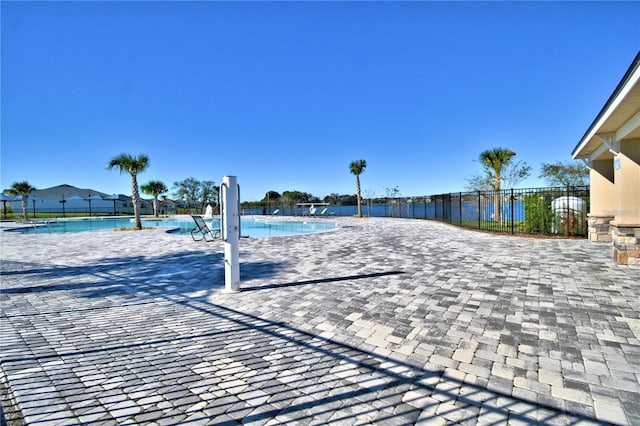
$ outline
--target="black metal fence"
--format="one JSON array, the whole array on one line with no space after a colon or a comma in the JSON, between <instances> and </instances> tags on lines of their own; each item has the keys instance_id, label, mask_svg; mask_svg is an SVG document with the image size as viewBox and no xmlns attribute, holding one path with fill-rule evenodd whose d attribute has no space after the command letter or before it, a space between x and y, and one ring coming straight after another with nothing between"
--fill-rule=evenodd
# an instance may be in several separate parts
<instances>
[{"instance_id":1,"label":"black metal fence","mask_svg":"<svg viewBox=\"0 0 640 426\"><path fill-rule=\"evenodd\" d=\"M67 217L102 216L122 216L133 215L133 207L128 207L118 206L114 208L108 207L95 207L90 209L87 207L56 208L35 206L30 205L27 209L29 219L56 217L63 218ZM22 210L19 201L10 206L5 206L4 209L0 207L0 217L3 219L11 219L22 218ZM140 212L144 215L152 215L154 212L152 207L146 206L142 206ZM176 214L176 209L160 209L158 214Z\"/></svg>"},{"instance_id":2,"label":"black metal fence","mask_svg":"<svg viewBox=\"0 0 640 426\"><path fill-rule=\"evenodd\" d=\"M589 210L589 187L573 187L569 188L550 188L512 189L495 191L462 192L437 195L425 198L424 206L418 206L418 210L423 207L427 213L419 212L416 216L416 202L407 203L407 210L410 217L421 217L481 230L511 233L576 236L587 236L587 217Z\"/></svg>"},{"instance_id":3,"label":"black metal fence","mask_svg":"<svg viewBox=\"0 0 640 426\"><path fill-rule=\"evenodd\" d=\"M580 236L587 237L587 216L589 212L589 186L561 188L556 187L463 192L424 196L380 199L363 203L362 209L363 215L373 217L399 217L435 220L464 227L488 231L516 234ZM273 203L259 207L242 209L244 215L271 215L275 213L281 215L312 216L352 216L356 214L357 206L347 205L316 206L313 211L308 207L291 207L281 203Z\"/></svg>"},{"instance_id":4,"label":"black metal fence","mask_svg":"<svg viewBox=\"0 0 640 426\"><path fill-rule=\"evenodd\" d=\"M366 200L362 207L363 215L373 217L397 217L435 220L464 227L482 230L515 234L582 236L587 237L587 216L589 212L589 186L561 188L556 187L448 193L436 195ZM243 215L257 215L332 216L352 216L357 214L357 207L353 205L317 205L312 208L308 205L304 207L284 203L280 201L258 206L253 202L250 207L241 209ZM52 209L36 208L35 204L29 206L28 213L31 218L52 214L58 216L93 215L110 215L133 214L132 208L118 207L113 209L101 207L90 210L82 208ZM163 209L160 214L193 213L193 209L180 209L168 211ZM22 213L20 209L13 207L10 215L3 211L2 218L14 218ZM144 205L141 214L152 214L154 209L149 205Z\"/></svg>"},{"instance_id":5,"label":"black metal fence","mask_svg":"<svg viewBox=\"0 0 640 426\"><path fill-rule=\"evenodd\" d=\"M34 207L28 206L27 211L29 218L48 217L56 217L97 216L110 216L133 215L133 209L118 206L116 209L102 207L90 209L81 207L65 208ZM22 211L21 207L15 208L20 204L16 203L5 213L3 210L2 215L3 219L9 218L22 217ZM153 214L153 208L143 207L140 214L149 215Z\"/></svg>"}]
</instances>

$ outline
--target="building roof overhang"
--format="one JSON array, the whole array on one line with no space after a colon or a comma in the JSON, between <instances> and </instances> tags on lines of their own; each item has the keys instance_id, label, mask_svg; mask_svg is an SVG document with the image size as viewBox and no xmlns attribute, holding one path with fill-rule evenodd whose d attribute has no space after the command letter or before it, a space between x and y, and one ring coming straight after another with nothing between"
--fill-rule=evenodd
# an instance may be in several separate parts
<instances>
[{"instance_id":1,"label":"building roof overhang","mask_svg":"<svg viewBox=\"0 0 640 426\"><path fill-rule=\"evenodd\" d=\"M613 158L613 156L619 148L619 142L628 139L640 139L640 51L620 82L595 119L575 148L572 153L572 158L589 160Z\"/></svg>"}]
</instances>

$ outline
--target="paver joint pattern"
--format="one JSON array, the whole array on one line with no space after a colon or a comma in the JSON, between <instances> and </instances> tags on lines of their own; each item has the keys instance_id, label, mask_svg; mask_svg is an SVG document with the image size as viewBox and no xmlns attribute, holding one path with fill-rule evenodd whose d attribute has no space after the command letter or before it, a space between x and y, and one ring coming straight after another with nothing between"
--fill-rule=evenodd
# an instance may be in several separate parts
<instances>
[{"instance_id":1,"label":"paver joint pattern","mask_svg":"<svg viewBox=\"0 0 640 426\"><path fill-rule=\"evenodd\" d=\"M221 242L205 244L157 229L132 233L101 231L88 234L28 235L1 232L1 286L0 385L8 424L256 424L425 424L640 424L640 268L614 264L609 258L609 246L581 240L549 240L482 234L428 221L374 218L367 219L335 218L342 226L338 231L300 236L242 240L240 249L242 292L225 294Z\"/></svg>"}]
</instances>

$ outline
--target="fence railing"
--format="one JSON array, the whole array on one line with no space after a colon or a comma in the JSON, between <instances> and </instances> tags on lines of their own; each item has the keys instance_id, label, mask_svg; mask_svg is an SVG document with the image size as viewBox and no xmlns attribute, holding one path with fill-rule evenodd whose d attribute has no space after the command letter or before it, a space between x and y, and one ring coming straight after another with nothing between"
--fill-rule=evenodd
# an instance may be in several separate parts
<instances>
[{"instance_id":1,"label":"fence railing","mask_svg":"<svg viewBox=\"0 0 640 426\"><path fill-rule=\"evenodd\" d=\"M497 191L485 191L444 194L433 196L431 202L434 210L432 216L427 214L426 218L482 230L512 233L576 236L587 236L587 217L589 210L589 187L573 187L571 188L552 188L512 189Z\"/></svg>"},{"instance_id":2,"label":"fence railing","mask_svg":"<svg viewBox=\"0 0 640 426\"><path fill-rule=\"evenodd\" d=\"M33 207L28 207L27 212L30 219L54 217L59 217L63 218L67 217L88 216L110 216L133 215L133 208L118 207L115 209L102 207L92 209L77 207L61 209L63 208ZM12 207L5 212L0 208L1 219L13 219L17 217L22 217L23 212L21 208ZM153 209L146 207L141 209L141 214L145 215L149 215L153 214ZM163 210L162 214L174 214L176 210L166 211Z\"/></svg>"},{"instance_id":3,"label":"fence railing","mask_svg":"<svg viewBox=\"0 0 640 426\"><path fill-rule=\"evenodd\" d=\"M365 200L362 209L363 215L373 217L396 217L434 220L469 228L502 233L577 236L588 236L587 217L589 210L589 186L559 188L555 187L448 193L436 195ZM262 205L251 204L252 208L242 208L242 215L273 215L276 211L280 215L307 216L355 216L358 208L354 205L318 205L313 212L309 207L297 207L280 201ZM29 206L28 213L31 218L53 214L57 216L90 215L108 215L133 214L132 209L115 209L95 208L91 211L81 208L53 209L43 209ZM160 214L189 213L197 213L198 209L180 209L172 211L161 210ZM10 215L3 212L2 219L13 218L23 212L14 208ZM142 208L141 214L153 214L152 207Z\"/></svg>"},{"instance_id":4,"label":"fence railing","mask_svg":"<svg viewBox=\"0 0 640 426\"><path fill-rule=\"evenodd\" d=\"M587 216L589 212L589 186L563 188L557 187L465 192L452 193L424 196L380 199L364 203L362 207L363 215L373 217L399 217L434 220L480 230L516 234L580 236L587 237ZM311 214L309 207L292 207L285 204L272 202L268 205L243 209L242 213L246 215L272 215L276 210L279 215L307 216ZM358 208L352 205L315 206L314 216L354 216Z\"/></svg>"}]
</instances>

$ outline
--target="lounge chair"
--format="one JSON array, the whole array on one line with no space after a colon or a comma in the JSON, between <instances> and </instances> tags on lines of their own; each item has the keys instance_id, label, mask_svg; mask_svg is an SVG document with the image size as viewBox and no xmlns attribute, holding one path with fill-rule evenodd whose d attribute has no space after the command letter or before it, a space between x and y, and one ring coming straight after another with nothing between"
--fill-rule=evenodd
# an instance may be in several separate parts
<instances>
[{"instance_id":1,"label":"lounge chair","mask_svg":"<svg viewBox=\"0 0 640 426\"><path fill-rule=\"evenodd\" d=\"M280 210L278 209L277 209L273 211L271 215L274 216L279 214Z\"/></svg>"},{"instance_id":2,"label":"lounge chair","mask_svg":"<svg viewBox=\"0 0 640 426\"><path fill-rule=\"evenodd\" d=\"M197 227L191 230L191 235L194 241L202 241L211 242L218 238L220 238L221 234L220 229L210 229L204 220L202 216L198 215L191 215Z\"/></svg>"},{"instance_id":3,"label":"lounge chair","mask_svg":"<svg viewBox=\"0 0 640 426\"><path fill-rule=\"evenodd\" d=\"M319 216L324 217L331 216L335 215L335 212L330 212L329 213L328 208L324 208L320 213Z\"/></svg>"}]
</instances>

